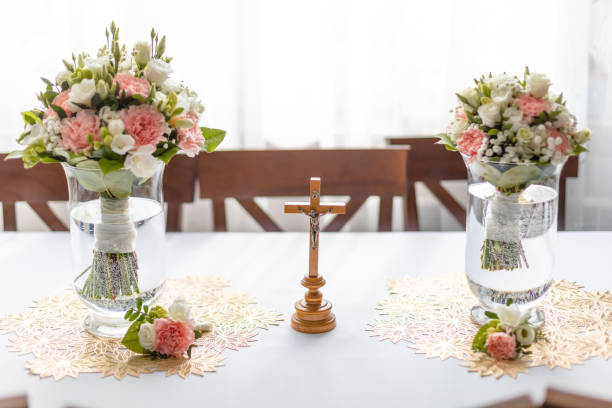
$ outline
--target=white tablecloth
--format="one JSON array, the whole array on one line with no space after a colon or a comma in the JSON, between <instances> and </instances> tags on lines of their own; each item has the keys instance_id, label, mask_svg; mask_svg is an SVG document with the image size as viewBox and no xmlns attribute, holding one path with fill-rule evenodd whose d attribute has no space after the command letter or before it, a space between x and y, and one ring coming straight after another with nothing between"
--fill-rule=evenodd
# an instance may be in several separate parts
<instances>
[{"instance_id":1,"label":"white tablecloth","mask_svg":"<svg viewBox=\"0 0 612 408\"><path fill-rule=\"evenodd\" d=\"M593 396L612 399L612 362L596 358L569 370L538 367L516 378L482 378L463 367L455 360L428 359L415 353L404 344L394 344L369 337L365 330L366 324L377 317L376 304L387 295L386 283L389 278L407 275L433 277L446 272L463 272L464 233L324 233L321 238L320 270L327 281L322 293L333 302L338 327L331 332L319 335L307 335L293 331L289 326L293 304L305 291L298 283L307 269L307 235L303 233L184 233L168 235L167 246L172 262L168 268L169 276L178 277L193 274L217 274L230 279L232 287L256 296L260 303L284 313L285 321L279 326L259 333L257 342L237 352L228 351L227 365L204 377L165 377L160 373L120 380L89 373L56 381L29 375L25 369L26 357L7 351L8 336L0 336L0 397L28 393L31 407L145 407L164 406L187 407L272 407L385 407L390 406L472 407L526 393L542 400L546 386L552 386ZM0 233L0 260L2 267L1 313L18 312L40 297L61 292L71 281L69 234L65 233ZM612 250L612 232L568 232L559 234L556 277L577 281L590 289L612 289L610 254Z\"/></svg>"}]
</instances>

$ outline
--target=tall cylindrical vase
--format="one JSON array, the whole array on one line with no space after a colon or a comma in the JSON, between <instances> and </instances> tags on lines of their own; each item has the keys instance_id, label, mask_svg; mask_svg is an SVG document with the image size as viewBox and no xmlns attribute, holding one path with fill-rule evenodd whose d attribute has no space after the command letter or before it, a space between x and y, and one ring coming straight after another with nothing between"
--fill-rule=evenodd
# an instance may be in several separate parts
<instances>
[{"instance_id":1,"label":"tall cylindrical vase","mask_svg":"<svg viewBox=\"0 0 612 408\"><path fill-rule=\"evenodd\" d=\"M536 308L550 288L553 280L557 226L558 192L559 176L564 163L541 166L534 164L512 164L475 160L464 156L468 172L468 191L467 234L465 266L468 284L480 303L472 309L472 318L481 325L488 320L485 311L494 311L497 305L506 303L510 300L523 311L531 313L530 321L535 324L542 324L544 320L543 312Z\"/></svg>"},{"instance_id":2,"label":"tall cylindrical vase","mask_svg":"<svg viewBox=\"0 0 612 408\"><path fill-rule=\"evenodd\" d=\"M135 178L130 171L122 169L105 175L96 167L63 165L68 180L71 243L75 290L90 312L84 321L85 328L95 335L118 338L124 335L129 323L123 318L126 311L135 307L139 299L146 305L153 303L159 296L163 287L165 276L164 256L165 222L163 207L162 180L164 165L160 162L151 178L145 179Z\"/></svg>"}]
</instances>

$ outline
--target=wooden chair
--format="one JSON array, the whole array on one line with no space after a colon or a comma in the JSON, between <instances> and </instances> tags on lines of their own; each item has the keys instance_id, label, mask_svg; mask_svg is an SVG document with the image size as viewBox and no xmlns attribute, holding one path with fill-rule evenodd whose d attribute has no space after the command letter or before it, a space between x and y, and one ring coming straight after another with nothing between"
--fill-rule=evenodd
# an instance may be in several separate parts
<instances>
[{"instance_id":1,"label":"wooden chair","mask_svg":"<svg viewBox=\"0 0 612 408\"><path fill-rule=\"evenodd\" d=\"M394 196L402 196L406 194L408 152L407 148L395 149L355 150L277 150L255 151L220 151L210 155L201 155L199 159L198 177L200 185L200 197L213 199L214 231L227 231L224 198L234 197L265 231L281 231L281 229L254 201L254 197L308 196L308 181L311 176L321 176L323 195L350 195L346 215L334 218L326 227L324 231L339 231L364 203L369 196L380 196L379 222L378 231L391 231L392 211L392 200Z\"/></svg>"},{"instance_id":2,"label":"wooden chair","mask_svg":"<svg viewBox=\"0 0 612 408\"><path fill-rule=\"evenodd\" d=\"M23 395L18 396L2 398L0 400L0 408L28 408L28 401L27 396Z\"/></svg>"},{"instance_id":3,"label":"wooden chair","mask_svg":"<svg viewBox=\"0 0 612 408\"><path fill-rule=\"evenodd\" d=\"M410 137L386 138L388 145L410 145L412 149L411 159L409 163L409 183L407 200L408 224L407 229L411 231L419 231L419 226L415 190L415 182L422 182L461 225L465 228L466 224L466 211L440 183L445 180L465 180L467 176L467 171L462 159L458 153L448 151L441 145L435 143L436 139L429 137L414 138ZM577 157L573 156L568 160L561 173L559 189L558 230L565 230L566 181L568 177L578 177L578 162Z\"/></svg>"},{"instance_id":4,"label":"wooden chair","mask_svg":"<svg viewBox=\"0 0 612 408\"><path fill-rule=\"evenodd\" d=\"M4 225L4 231L16 231L16 220L15 203L21 201L26 202L52 231L68 231L67 227L51 210L48 201L68 201L68 193L65 175L61 166L57 164L41 164L29 169L24 169L21 160L4 160L6 155L2 154L0 158L0 200L2 204ZM181 203L193 202L195 195L195 180L198 160L184 156L175 156L166 168L164 174L164 198L168 205L167 231L180 231Z\"/></svg>"}]
</instances>

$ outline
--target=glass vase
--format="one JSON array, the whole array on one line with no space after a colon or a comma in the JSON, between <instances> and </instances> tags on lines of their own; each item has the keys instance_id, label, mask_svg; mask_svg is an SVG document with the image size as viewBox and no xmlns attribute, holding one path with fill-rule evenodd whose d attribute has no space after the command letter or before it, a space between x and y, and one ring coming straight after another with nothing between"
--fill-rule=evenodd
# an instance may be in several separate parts
<instances>
[{"instance_id":1,"label":"glass vase","mask_svg":"<svg viewBox=\"0 0 612 408\"><path fill-rule=\"evenodd\" d=\"M558 193L559 176L564 163L543 165L531 164L512 164L474 160L464 156L468 172L468 192L467 233L465 265L469 287L480 303L471 310L472 317L479 325L489 321L485 311L495 311L496 305L505 304L510 300L524 312L530 313L530 321L536 325L544 324L544 314L537 306L551 287L553 279L557 225Z\"/></svg>"},{"instance_id":2,"label":"glass vase","mask_svg":"<svg viewBox=\"0 0 612 408\"><path fill-rule=\"evenodd\" d=\"M146 305L153 303L161 293L165 278L164 251L165 239L165 220L163 206L162 179L164 167L162 162L157 165L152 176L146 179L134 177L130 171L122 169L103 176L96 162L77 166L63 165L68 182L70 227L75 292L90 311L84 321L84 327L91 333L99 336L119 338L123 336L130 322L123 319L127 310L135 307L139 299Z\"/></svg>"}]
</instances>

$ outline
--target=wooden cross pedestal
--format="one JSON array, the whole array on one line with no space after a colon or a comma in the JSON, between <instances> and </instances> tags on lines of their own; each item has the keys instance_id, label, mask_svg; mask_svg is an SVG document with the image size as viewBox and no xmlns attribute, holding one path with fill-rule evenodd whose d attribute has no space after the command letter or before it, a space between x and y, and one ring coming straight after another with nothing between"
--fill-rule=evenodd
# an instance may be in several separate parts
<instances>
[{"instance_id":1,"label":"wooden cross pedestal","mask_svg":"<svg viewBox=\"0 0 612 408\"><path fill-rule=\"evenodd\" d=\"M336 325L335 315L331 312L332 304L323 298L319 289L325 285L325 280L318 274L318 256L320 229L319 224L320 216L327 214L345 214L346 206L342 203L320 203L321 189L321 179L313 176L310 180L310 202L287 202L284 206L284 213L301 213L310 217L309 263L309 272L301 281L302 285L308 289L304 298L295 303L295 313L292 317L292 326L295 330L306 333L320 333L332 330Z\"/></svg>"}]
</instances>

